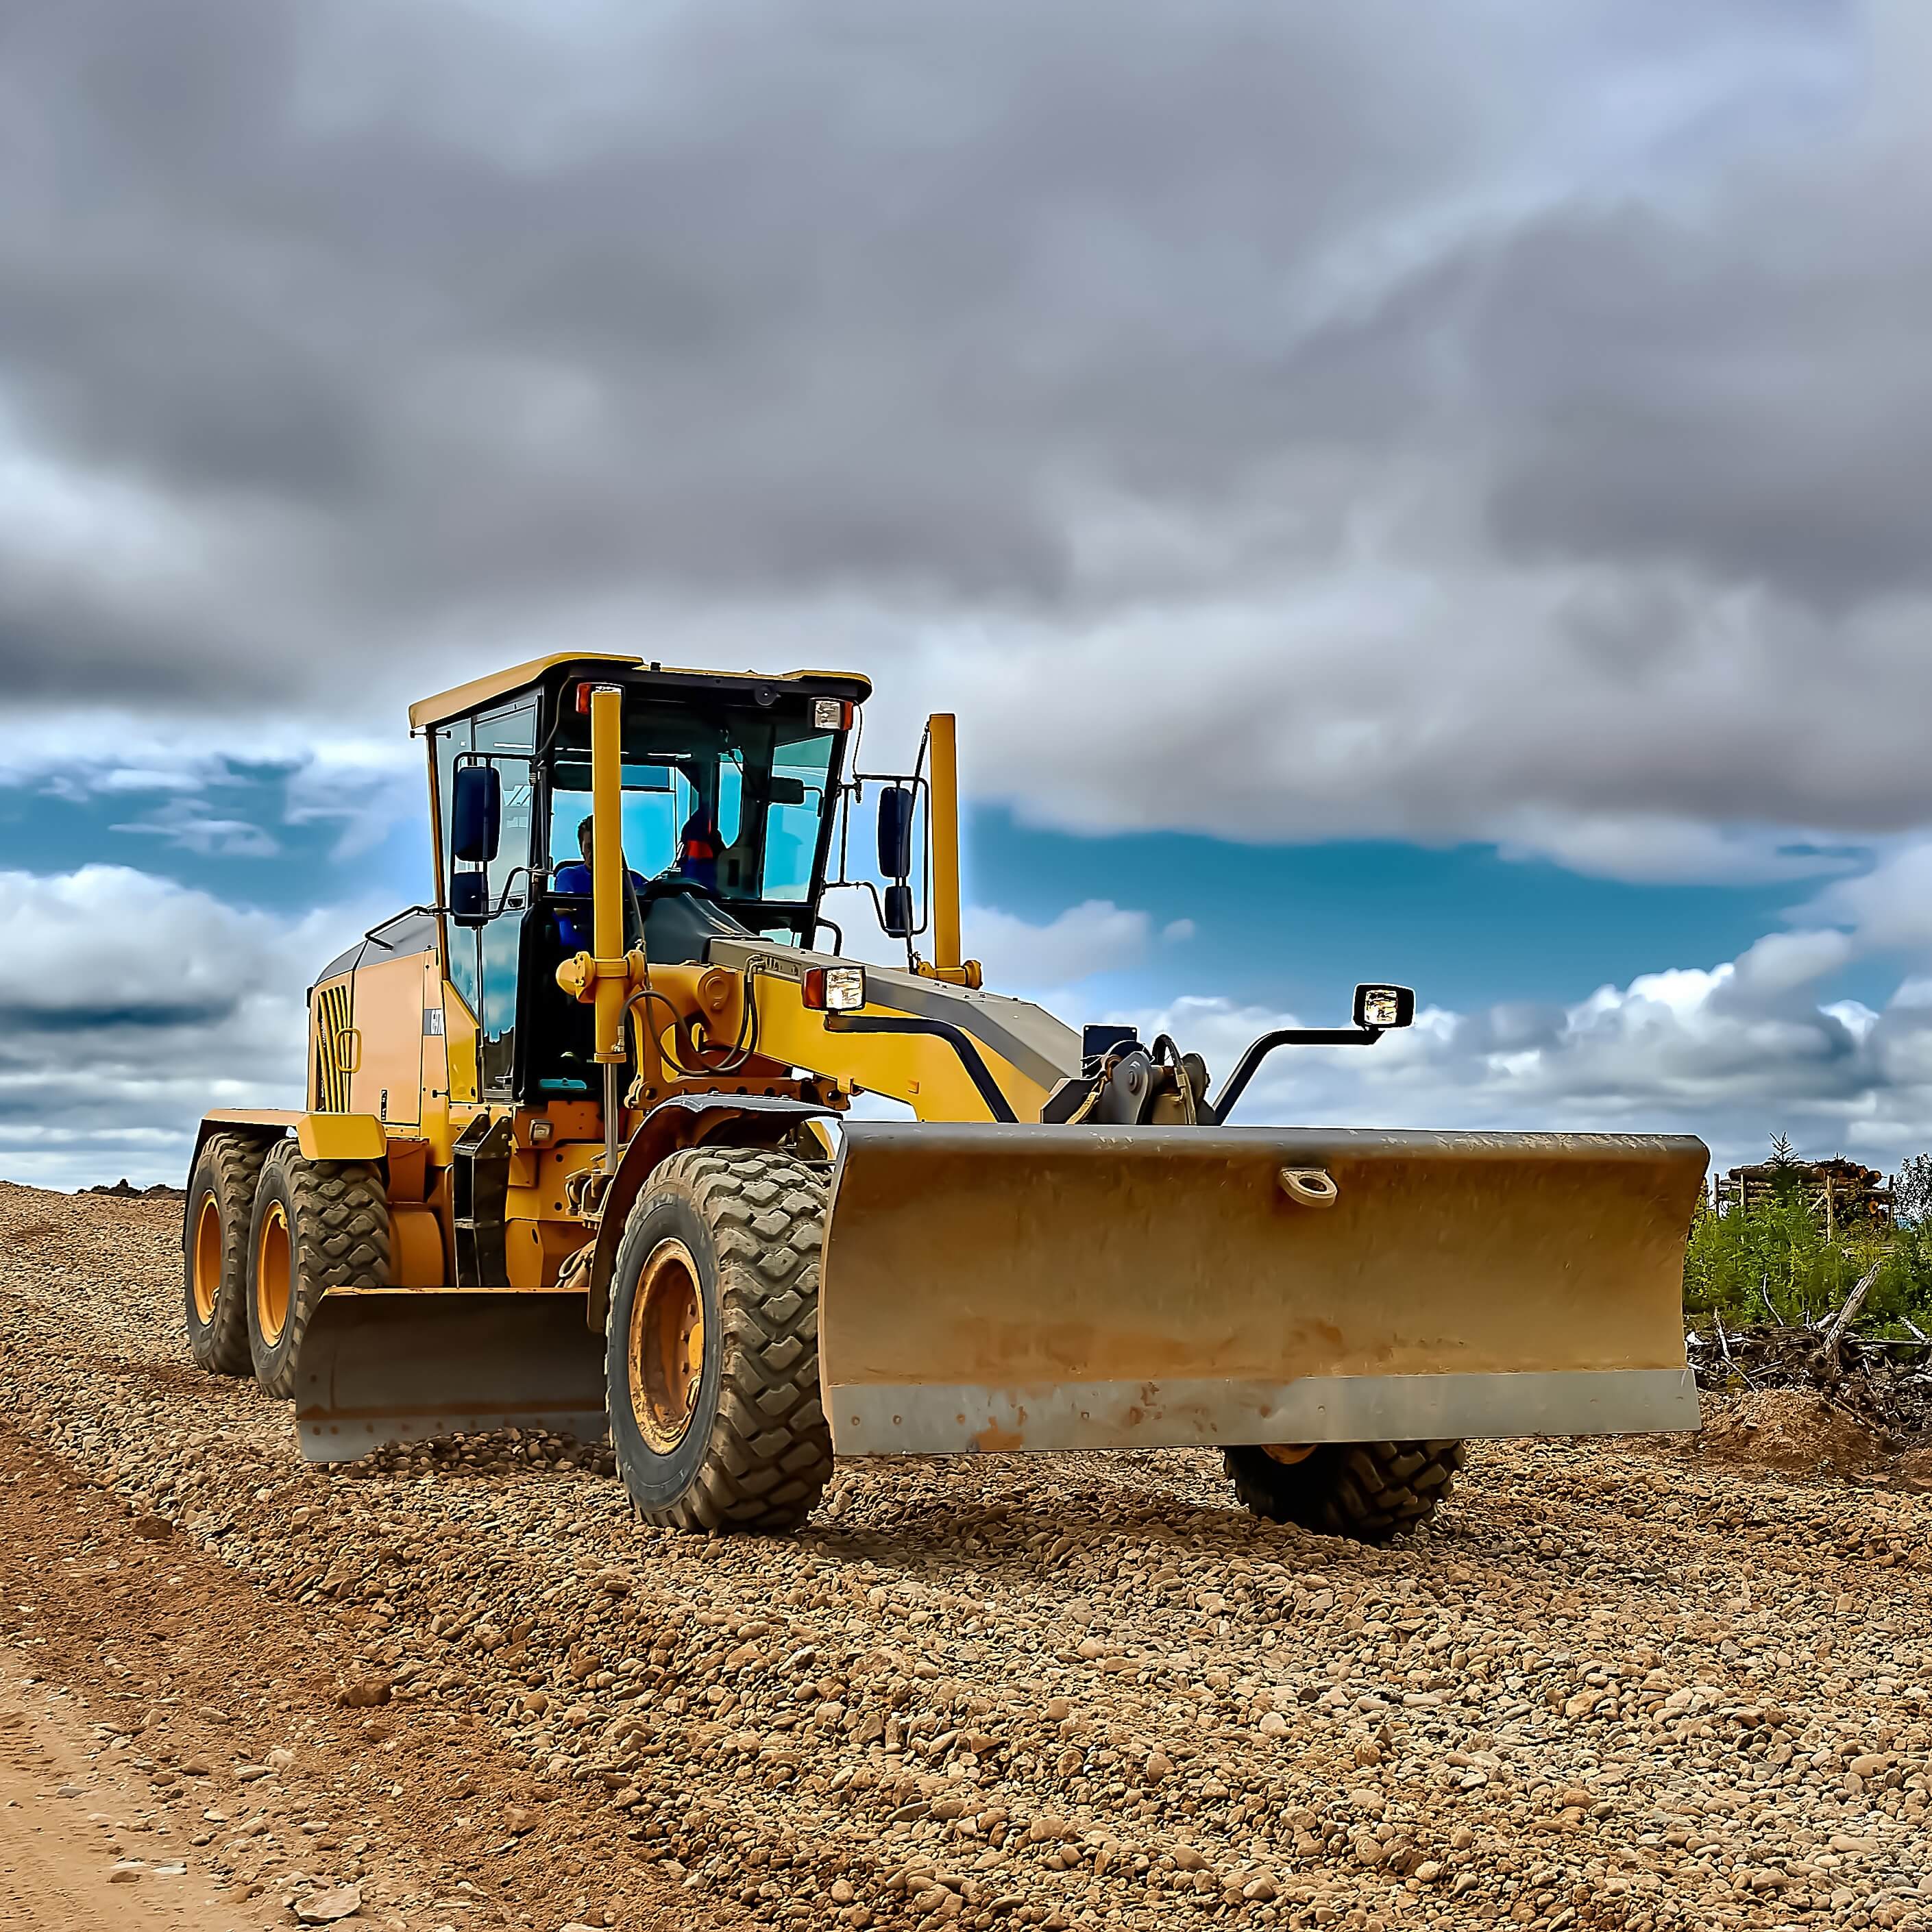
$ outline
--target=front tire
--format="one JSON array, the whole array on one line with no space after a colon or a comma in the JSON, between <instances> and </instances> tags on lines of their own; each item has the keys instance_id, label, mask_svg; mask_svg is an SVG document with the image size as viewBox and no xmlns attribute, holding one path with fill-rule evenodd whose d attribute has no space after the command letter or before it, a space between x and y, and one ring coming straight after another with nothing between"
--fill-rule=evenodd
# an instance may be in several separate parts
<instances>
[{"instance_id":1,"label":"front tire","mask_svg":"<svg viewBox=\"0 0 1932 1932\"><path fill-rule=\"evenodd\" d=\"M262 1139L240 1134L216 1133L205 1142L190 1174L183 1223L184 1319L190 1352L197 1366L210 1372L246 1376L252 1370L248 1312L249 1237L257 1180L269 1148Z\"/></svg>"},{"instance_id":2,"label":"front tire","mask_svg":"<svg viewBox=\"0 0 1932 1932\"><path fill-rule=\"evenodd\" d=\"M277 1145L262 1169L250 1225L247 1310L252 1364L256 1379L265 1393L292 1396L302 1336L323 1294L332 1287L386 1287L391 1280L390 1220L382 1169L371 1162L307 1161L292 1141Z\"/></svg>"},{"instance_id":3,"label":"front tire","mask_svg":"<svg viewBox=\"0 0 1932 1932\"><path fill-rule=\"evenodd\" d=\"M814 1508L830 1473L832 1453L818 1383L818 1297L826 1201L823 1172L782 1150L724 1148L679 1151L656 1168L632 1210L615 1263L607 1337L607 1374L611 1435L618 1468L638 1514L650 1522L688 1531L781 1532L796 1527Z\"/></svg>"},{"instance_id":4,"label":"front tire","mask_svg":"<svg viewBox=\"0 0 1932 1932\"><path fill-rule=\"evenodd\" d=\"M1225 1465L1241 1502L1255 1514L1316 1532L1374 1544L1385 1543L1432 1517L1464 1462L1465 1444L1459 1441L1319 1444L1297 1461L1282 1461L1262 1447L1244 1447L1224 1451Z\"/></svg>"}]
</instances>

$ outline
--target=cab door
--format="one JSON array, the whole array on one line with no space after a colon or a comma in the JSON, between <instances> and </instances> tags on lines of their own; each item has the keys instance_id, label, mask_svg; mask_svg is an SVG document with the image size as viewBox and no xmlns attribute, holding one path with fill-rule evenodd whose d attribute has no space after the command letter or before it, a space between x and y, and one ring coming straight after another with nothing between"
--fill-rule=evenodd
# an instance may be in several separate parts
<instances>
[{"instance_id":1,"label":"cab door","mask_svg":"<svg viewBox=\"0 0 1932 1932\"><path fill-rule=\"evenodd\" d=\"M489 899L495 915L482 926L466 932L451 927L452 980L470 1004L477 1020L480 1096L487 1100L509 1098L514 1074L523 926L530 903L535 816L535 759L538 708L532 699L477 717L470 746L456 754L488 760L501 774L502 806L498 852L486 868Z\"/></svg>"}]
</instances>

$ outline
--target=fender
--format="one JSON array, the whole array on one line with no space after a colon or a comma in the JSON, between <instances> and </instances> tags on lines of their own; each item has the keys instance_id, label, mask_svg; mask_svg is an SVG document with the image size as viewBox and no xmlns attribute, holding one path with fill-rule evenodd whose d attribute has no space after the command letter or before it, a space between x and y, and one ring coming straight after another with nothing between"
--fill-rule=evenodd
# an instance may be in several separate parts
<instances>
[{"instance_id":1,"label":"fender","mask_svg":"<svg viewBox=\"0 0 1932 1932\"><path fill-rule=\"evenodd\" d=\"M785 1096L693 1094L670 1096L651 1109L631 1138L602 1198L587 1285L586 1325L598 1335L604 1332L616 1258L629 1211L656 1167L674 1151L698 1144L746 1147L776 1145L804 1120L838 1117L838 1109Z\"/></svg>"},{"instance_id":2,"label":"fender","mask_svg":"<svg viewBox=\"0 0 1932 1932\"><path fill-rule=\"evenodd\" d=\"M266 1140L279 1139L293 1132L305 1160L336 1161L376 1161L387 1157L388 1138L383 1122L376 1115L284 1109L212 1111L200 1120L189 1166L190 1174L206 1140L215 1132L242 1130Z\"/></svg>"}]
</instances>

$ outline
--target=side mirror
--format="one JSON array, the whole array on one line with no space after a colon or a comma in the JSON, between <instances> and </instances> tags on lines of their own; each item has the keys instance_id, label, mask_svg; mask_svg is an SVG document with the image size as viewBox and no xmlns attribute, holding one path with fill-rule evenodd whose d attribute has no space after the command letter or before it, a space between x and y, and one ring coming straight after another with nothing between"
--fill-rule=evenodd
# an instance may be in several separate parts
<instances>
[{"instance_id":1,"label":"side mirror","mask_svg":"<svg viewBox=\"0 0 1932 1932\"><path fill-rule=\"evenodd\" d=\"M886 936L895 938L908 938L913 936L916 925L911 887L901 882L887 886L883 896L882 926Z\"/></svg>"},{"instance_id":2,"label":"side mirror","mask_svg":"<svg viewBox=\"0 0 1932 1932\"><path fill-rule=\"evenodd\" d=\"M788 806L803 806L806 799L806 788L803 780L774 775L769 781L768 797L770 805Z\"/></svg>"},{"instance_id":3,"label":"side mirror","mask_svg":"<svg viewBox=\"0 0 1932 1932\"><path fill-rule=\"evenodd\" d=\"M455 861L486 865L496 856L500 838L502 791L500 773L494 765L483 764L459 766L454 772L451 806L452 849Z\"/></svg>"},{"instance_id":4,"label":"side mirror","mask_svg":"<svg viewBox=\"0 0 1932 1932\"><path fill-rule=\"evenodd\" d=\"M1411 988L1393 986L1366 984L1356 986L1354 1000L1354 1021L1357 1027L1378 1030L1404 1028L1414 1023L1416 996Z\"/></svg>"},{"instance_id":5,"label":"side mirror","mask_svg":"<svg viewBox=\"0 0 1932 1932\"><path fill-rule=\"evenodd\" d=\"M912 832L915 793L910 786L891 786L880 794L878 825L878 856L880 873L886 879L902 881L909 878L914 869Z\"/></svg>"},{"instance_id":6,"label":"side mirror","mask_svg":"<svg viewBox=\"0 0 1932 1932\"><path fill-rule=\"evenodd\" d=\"M477 928L488 923L490 910L488 874L482 870L458 872L449 881L448 912L456 924L464 928Z\"/></svg>"}]
</instances>

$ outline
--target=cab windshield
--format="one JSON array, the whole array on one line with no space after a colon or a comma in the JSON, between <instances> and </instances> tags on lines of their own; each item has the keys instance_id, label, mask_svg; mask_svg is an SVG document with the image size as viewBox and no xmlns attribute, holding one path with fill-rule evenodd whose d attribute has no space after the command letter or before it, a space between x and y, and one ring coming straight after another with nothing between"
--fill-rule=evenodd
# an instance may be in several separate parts
<instances>
[{"instance_id":1,"label":"cab windshield","mask_svg":"<svg viewBox=\"0 0 1932 1932\"><path fill-rule=\"evenodd\" d=\"M827 806L834 735L812 728L808 718L722 711L708 713L692 706L632 700L626 707L622 772L623 851L628 868L644 880L684 875L727 901L802 906L811 898ZM548 764L548 850L553 874L580 860L580 829L592 813L588 719L567 716Z\"/></svg>"}]
</instances>

